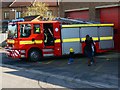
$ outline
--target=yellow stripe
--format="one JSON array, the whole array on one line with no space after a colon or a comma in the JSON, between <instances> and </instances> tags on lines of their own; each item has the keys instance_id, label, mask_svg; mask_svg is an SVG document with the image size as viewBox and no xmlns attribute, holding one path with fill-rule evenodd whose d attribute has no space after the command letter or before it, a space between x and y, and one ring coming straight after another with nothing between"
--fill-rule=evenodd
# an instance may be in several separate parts
<instances>
[{"instance_id":1,"label":"yellow stripe","mask_svg":"<svg viewBox=\"0 0 120 90\"><path fill-rule=\"evenodd\" d=\"M88 27L99 26L114 26L114 24L75 24L73 25L62 25L62 28L66 28L75 27L87 27L90 26Z\"/></svg>"},{"instance_id":2,"label":"yellow stripe","mask_svg":"<svg viewBox=\"0 0 120 90\"><path fill-rule=\"evenodd\" d=\"M67 39L63 39L63 42L79 42L80 40L80 38L71 38Z\"/></svg>"},{"instance_id":3,"label":"yellow stripe","mask_svg":"<svg viewBox=\"0 0 120 90\"><path fill-rule=\"evenodd\" d=\"M98 41L99 40L98 37L92 37L93 41ZM85 38L80 39L83 41L84 41L87 39Z\"/></svg>"},{"instance_id":4,"label":"yellow stripe","mask_svg":"<svg viewBox=\"0 0 120 90\"><path fill-rule=\"evenodd\" d=\"M20 41L20 45L25 44L40 44L44 41L40 40L35 40L34 42L32 41Z\"/></svg>"},{"instance_id":5,"label":"yellow stripe","mask_svg":"<svg viewBox=\"0 0 120 90\"><path fill-rule=\"evenodd\" d=\"M114 38L111 36L107 36L109 37L100 37L100 40L112 40Z\"/></svg>"},{"instance_id":6,"label":"yellow stripe","mask_svg":"<svg viewBox=\"0 0 120 90\"><path fill-rule=\"evenodd\" d=\"M35 44L33 43L37 44L40 44L44 41L42 40L35 40L34 42L32 41L20 41L20 45L25 44ZM79 42L79 40L80 42L80 38L71 38L67 39L63 39L62 41L65 42ZM111 36L107 37L100 37L100 40L112 40L114 38ZM13 40L7 40L7 44L8 43L14 44L16 42ZM55 42L56 43L60 43L61 41L60 39L56 39ZM95 41L99 40L98 37L93 37L94 42ZM84 41L85 41L86 38L82 38L81 40Z\"/></svg>"},{"instance_id":7,"label":"yellow stripe","mask_svg":"<svg viewBox=\"0 0 120 90\"><path fill-rule=\"evenodd\" d=\"M100 37L100 40L112 40L114 38L111 36L107 37ZM93 41L98 41L99 40L98 37L92 37L93 39ZM83 38L80 40L85 41L86 38Z\"/></svg>"},{"instance_id":8,"label":"yellow stripe","mask_svg":"<svg viewBox=\"0 0 120 90\"><path fill-rule=\"evenodd\" d=\"M8 39L7 42L8 43L14 44L16 42L14 40Z\"/></svg>"},{"instance_id":9,"label":"yellow stripe","mask_svg":"<svg viewBox=\"0 0 120 90\"><path fill-rule=\"evenodd\" d=\"M25 44L34 44L34 42L30 41L20 41L20 45Z\"/></svg>"},{"instance_id":10,"label":"yellow stripe","mask_svg":"<svg viewBox=\"0 0 120 90\"><path fill-rule=\"evenodd\" d=\"M44 41L40 40L35 40L36 45L37 44L40 44Z\"/></svg>"},{"instance_id":11,"label":"yellow stripe","mask_svg":"<svg viewBox=\"0 0 120 90\"><path fill-rule=\"evenodd\" d=\"M55 42L56 43L60 43L61 42L60 39L56 39Z\"/></svg>"}]
</instances>

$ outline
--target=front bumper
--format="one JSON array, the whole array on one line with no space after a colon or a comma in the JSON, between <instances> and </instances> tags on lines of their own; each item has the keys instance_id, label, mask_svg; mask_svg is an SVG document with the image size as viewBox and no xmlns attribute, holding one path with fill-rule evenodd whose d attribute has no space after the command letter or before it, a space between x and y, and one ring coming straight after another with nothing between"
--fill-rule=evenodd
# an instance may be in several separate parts
<instances>
[{"instance_id":1,"label":"front bumper","mask_svg":"<svg viewBox=\"0 0 120 90\"><path fill-rule=\"evenodd\" d=\"M8 57L17 58L25 58L25 53L21 53L21 50L9 48L5 48L6 52L7 50L7 55Z\"/></svg>"}]
</instances>

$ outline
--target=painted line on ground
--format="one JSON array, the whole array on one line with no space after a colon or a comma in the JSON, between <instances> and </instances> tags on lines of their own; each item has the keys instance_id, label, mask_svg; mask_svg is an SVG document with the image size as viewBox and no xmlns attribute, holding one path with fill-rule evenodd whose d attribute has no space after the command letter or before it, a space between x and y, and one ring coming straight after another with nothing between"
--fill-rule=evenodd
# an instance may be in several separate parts
<instances>
[{"instance_id":1,"label":"painted line on ground","mask_svg":"<svg viewBox=\"0 0 120 90\"><path fill-rule=\"evenodd\" d=\"M55 60L52 60L50 61L43 64L49 64L53 62Z\"/></svg>"},{"instance_id":2,"label":"painted line on ground","mask_svg":"<svg viewBox=\"0 0 120 90\"><path fill-rule=\"evenodd\" d=\"M87 81L79 79L76 79L69 77L58 75L53 74L49 73L36 70L32 70L28 69L30 70L24 68L13 66L12 65L0 64L1 67L6 67L15 69L19 70L23 70L29 72L39 74L46 76L48 76L56 78L63 80L71 81L71 82L75 81L77 83L82 83L87 84L94 87L99 88L117 88L117 86L113 85L109 85L104 83L92 82Z\"/></svg>"},{"instance_id":3,"label":"painted line on ground","mask_svg":"<svg viewBox=\"0 0 120 90\"><path fill-rule=\"evenodd\" d=\"M100 65L93 71L98 71L99 69L103 67L104 63Z\"/></svg>"}]
</instances>

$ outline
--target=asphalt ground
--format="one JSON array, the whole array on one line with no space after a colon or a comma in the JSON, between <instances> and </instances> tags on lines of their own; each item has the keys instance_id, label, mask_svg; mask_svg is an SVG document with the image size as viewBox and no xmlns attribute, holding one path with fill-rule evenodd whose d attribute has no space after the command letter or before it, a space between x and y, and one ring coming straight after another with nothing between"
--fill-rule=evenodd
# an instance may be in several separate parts
<instances>
[{"instance_id":1,"label":"asphalt ground","mask_svg":"<svg viewBox=\"0 0 120 90\"><path fill-rule=\"evenodd\" d=\"M54 84L59 84L57 85L63 86L69 88L118 88L118 80L119 82L118 73L118 61L120 58L120 53L114 52L109 52L101 54L99 54L95 57L96 61L96 65L88 66L87 65L87 58L81 55L77 56L72 64L66 64L68 63L68 59L67 57L57 58L46 58L41 61L35 62L27 62L16 59L13 59L6 57L5 52L4 50L1 50L2 62L2 66L6 67L13 68L21 70L24 70L30 73L36 73L43 77L49 77L47 80L47 82ZM19 73L21 72L14 72L10 74L13 74L29 78L27 75L28 74L23 75Z\"/></svg>"}]
</instances>

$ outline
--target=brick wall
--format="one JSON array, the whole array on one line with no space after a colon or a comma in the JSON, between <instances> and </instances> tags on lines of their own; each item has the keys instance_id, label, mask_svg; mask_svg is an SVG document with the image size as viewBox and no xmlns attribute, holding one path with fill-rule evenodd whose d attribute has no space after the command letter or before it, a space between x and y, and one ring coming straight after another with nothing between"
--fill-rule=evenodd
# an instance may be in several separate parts
<instances>
[{"instance_id":1,"label":"brick wall","mask_svg":"<svg viewBox=\"0 0 120 90\"><path fill-rule=\"evenodd\" d=\"M89 8L89 20L98 21L99 21L99 11L94 9L96 8L94 7L98 6L105 5L117 4L117 2L60 2L60 8L59 6L60 10L60 15L61 17L65 17L65 10L76 9L85 8Z\"/></svg>"}]
</instances>

